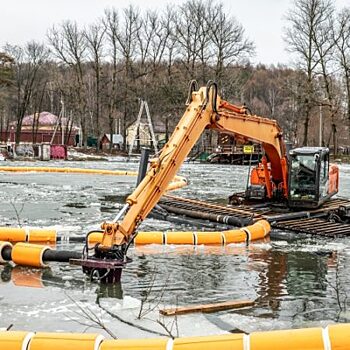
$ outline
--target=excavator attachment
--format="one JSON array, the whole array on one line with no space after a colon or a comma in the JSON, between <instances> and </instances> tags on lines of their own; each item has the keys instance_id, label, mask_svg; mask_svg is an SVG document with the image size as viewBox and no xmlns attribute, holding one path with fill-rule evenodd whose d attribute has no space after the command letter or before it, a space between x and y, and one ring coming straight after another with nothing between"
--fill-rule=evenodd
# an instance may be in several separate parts
<instances>
[{"instance_id":1,"label":"excavator attachment","mask_svg":"<svg viewBox=\"0 0 350 350\"><path fill-rule=\"evenodd\" d=\"M90 231L86 236L85 240L84 253L82 259L70 259L70 264L81 266L84 273L90 277L90 280L96 280L103 283L116 283L120 282L122 271L126 264L132 261L131 259L126 256L128 248L132 241L131 238L128 244L124 243L119 245L113 245L107 248L101 249L101 244L97 244L91 248L89 246L89 236L97 231ZM116 230L118 229L118 220L120 220L129 208L129 204L125 204L113 221L112 223L108 223L104 222L101 226L104 235L113 235L117 234ZM93 250L94 254L89 254L90 250Z\"/></svg>"}]
</instances>

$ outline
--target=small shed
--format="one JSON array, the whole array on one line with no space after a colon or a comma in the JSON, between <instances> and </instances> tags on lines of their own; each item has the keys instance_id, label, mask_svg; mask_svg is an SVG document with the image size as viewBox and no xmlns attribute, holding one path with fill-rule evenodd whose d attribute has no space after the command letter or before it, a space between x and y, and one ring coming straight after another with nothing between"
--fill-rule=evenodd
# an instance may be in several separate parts
<instances>
[{"instance_id":1,"label":"small shed","mask_svg":"<svg viewBox=\"0 0 350 350\"><path fill-rule=\"evenodd\" d=\"M152 146L151 134L149 126L147 123L140 123L139 125L138 138L135 134L137 133L137 125L134 121L127 129L127 136L126 140L128 145L131 145L132 139L139 140L140 146ZM161 120L157 120L157 121L153 123L153 127L156 140L158 142L166 138L166 127L165 123Z\"/></svg>"},{"instance_id":2,"label":"small shed","mask_svg":"<svg viewBox=\"0 0 350 350\"><path fill-rule=\"evenodd\" d=\"M123 136L120 134L104 134L100 142L101 148L103 150L109 150L110 148L110 144L112 144L112 148L115 149L119 150L122 148L124 140Z\"/></svg>"}]
</instances>

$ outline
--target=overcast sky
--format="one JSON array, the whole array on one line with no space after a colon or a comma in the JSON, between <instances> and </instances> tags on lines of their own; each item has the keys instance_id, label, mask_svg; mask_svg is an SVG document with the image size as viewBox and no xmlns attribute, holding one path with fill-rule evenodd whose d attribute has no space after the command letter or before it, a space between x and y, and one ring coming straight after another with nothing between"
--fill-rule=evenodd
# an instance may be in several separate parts
<instances>
[{"instance_id":1,"label":"overcast sky","mask_svg":"<svg viewBox=\"0 0 350 350\"><path fill-rule=\"evenodd\" d=\"M47 29L53 25L67 19L76 20L81 26L93 21L103 14L104 9L108 7L122 8L131 3L137 6L141 9L145 8L160 9L164 8L167 3L180 4L185 0L175 0L167 2L166 0L48 0L0 0L0 48L7 42L13 44L22 44L32 39L44 41ZM291 6L292 0L222 0L228 13L234 16L244 26L247 36L256 43L256 56L251 60L255 63L261 62L266 64L291 63L291 57L285 51L285 46L282 38L283 28L285 24L284 15ZM334 0L338 9L350 4L350 0Z\"/></svg>"}]
</instances>

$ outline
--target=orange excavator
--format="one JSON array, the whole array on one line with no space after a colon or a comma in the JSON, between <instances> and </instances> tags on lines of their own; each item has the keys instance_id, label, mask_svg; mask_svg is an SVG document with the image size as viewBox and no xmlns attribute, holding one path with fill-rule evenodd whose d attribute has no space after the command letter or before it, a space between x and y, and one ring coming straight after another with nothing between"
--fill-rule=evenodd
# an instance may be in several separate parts
<instances>
[{"instance_id":1,"label":"orange excavator","mask_svg":"<svg viewBox=\"0 0 350 350\"><path fill-rule=\"evenodd\" d=\"M291 208L314 208L321 205L338 191L338 170L337 166L329 164L329 152L327 148L317 147L297 148L286 153L286 146L283 140L283 134L276 121L247 113L246 107L240 107L223 100L218 96L216 83L209 81L207 86L199 89L196 82L191 81L186 110L169 140L163 148L159 156L151 161L149 169L145 176L131 195L127 198L126 203L114 220L102 224L103 236L102 242L94 247L94 254L89 256L88 249L86 245L86 255L79 262L85 272L90 274L97 271L99 275L105 274L108 278L108 283L120 280L121 267L128 261L126 255L127 250L137 233L137 228L154 207L165 192L169 183L174 177L195 144L205 129L214 129L220 132L229 133L237 138L261 143L265 153L260 164L251 171L250 182L245 194L246 198L282 202Z\"/></svg>"}]
</instances>

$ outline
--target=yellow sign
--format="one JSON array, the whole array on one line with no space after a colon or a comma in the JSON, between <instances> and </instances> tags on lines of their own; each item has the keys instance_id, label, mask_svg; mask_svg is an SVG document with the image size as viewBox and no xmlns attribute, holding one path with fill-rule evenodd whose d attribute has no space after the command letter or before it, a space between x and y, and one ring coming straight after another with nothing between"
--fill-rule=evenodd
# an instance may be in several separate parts
<instances>
[{"instance_id":1,"label":"yellow sign","mask_svg":"<svg viewBox=\"0 0 350 350\"><path fill-rule=\"evenodd\" d=\"M254 146L252 145L244 145L243 148L243 153L246 154L250 154L254 153Z\"/></svg>"}]
</instances>

